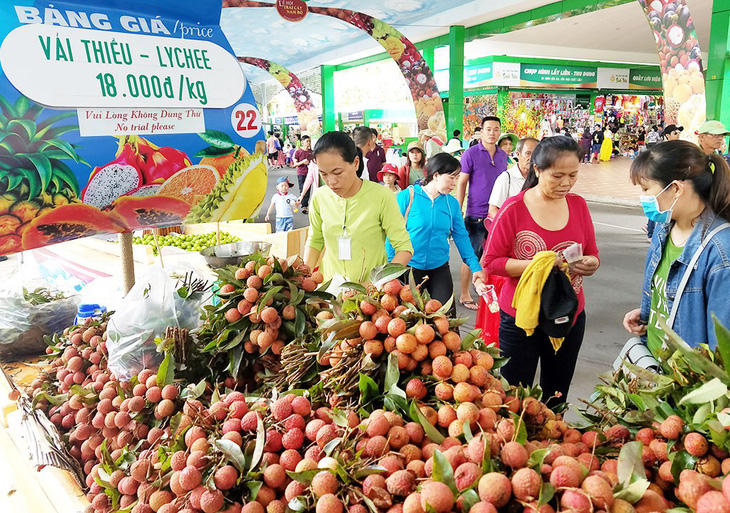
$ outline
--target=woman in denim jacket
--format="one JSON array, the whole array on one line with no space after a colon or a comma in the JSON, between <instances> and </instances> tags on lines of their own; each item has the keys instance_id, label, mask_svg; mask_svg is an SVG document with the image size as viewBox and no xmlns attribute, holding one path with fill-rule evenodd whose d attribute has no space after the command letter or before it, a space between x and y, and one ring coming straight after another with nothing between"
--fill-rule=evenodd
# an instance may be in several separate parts
<instances>
[{"instance_id":1,"label":"woman in denim jacket","mask_svg":"<svg viewBox=\"0 0 730 513\"><path fill-rule=\"evenodd\" d=\"M657 222L646 263L641 307L626 314L623 325L628 331L641 337L655 355L665 337L657 321L660 316L666 320L672 310L680 283L692 258L702 243L708 242L692 272L679 304L673 328L691 347L707 342L713 349L717 344L712 313L726 326L730 325L730 227L718 232L708 241L709 234L727 222L730 212L730 169L720 155L707 155L698 147L690 142L677 140L660 143L638 156L631 166L631 180L642 187L641 203L647 217Z\"/></svg>"}]
</instances>

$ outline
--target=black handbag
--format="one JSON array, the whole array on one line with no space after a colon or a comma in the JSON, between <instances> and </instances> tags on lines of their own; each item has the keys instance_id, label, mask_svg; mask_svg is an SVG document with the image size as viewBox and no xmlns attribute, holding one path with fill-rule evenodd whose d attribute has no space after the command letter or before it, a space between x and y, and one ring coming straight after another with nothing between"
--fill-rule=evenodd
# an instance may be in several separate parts
<instances>
[{"instance_id":1,"label":"black handbag","mask_svg":"<svg viewBox=\"0 0 730 513\"><path fill-rule=\"evenodd\" d=\"M573 325L578 306L578 299L569 279L565 273L557 268L553 268L543 286L539 316L539 327L549 336L555 338L564 338L570 331Z\"/></svg>"}]
</instances>

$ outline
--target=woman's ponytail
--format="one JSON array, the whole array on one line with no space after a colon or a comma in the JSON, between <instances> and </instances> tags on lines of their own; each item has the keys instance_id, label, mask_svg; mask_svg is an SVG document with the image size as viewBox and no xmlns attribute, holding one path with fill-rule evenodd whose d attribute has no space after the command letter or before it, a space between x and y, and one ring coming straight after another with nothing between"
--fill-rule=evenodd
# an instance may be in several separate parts
<instances>
[{"instance_id":1,"label":"woman's ponytail","mask_svg":"<svg viewBox=\"0 0 730 513\"><path fill-rule=\"evenodd\" d=\"M709 193L708 204L715 213L726 219L730 218L730 167L723 157L718 154L711 154L708 158L707 170L713 177Z\"/></svg>"},{"instance_id":2,"label":"woman's ponytail","mask_svg":"<svg viewBox=\"0 0 730 513\"><path fill-rule=\"evenodd\" d=\"M365 163L364 156L363 152L360 147L357 147L357 155L359 158L359 164L357 172L357 175L359 178L363 178L363 173L365 170Z\"/></svg>"}]
</instances>

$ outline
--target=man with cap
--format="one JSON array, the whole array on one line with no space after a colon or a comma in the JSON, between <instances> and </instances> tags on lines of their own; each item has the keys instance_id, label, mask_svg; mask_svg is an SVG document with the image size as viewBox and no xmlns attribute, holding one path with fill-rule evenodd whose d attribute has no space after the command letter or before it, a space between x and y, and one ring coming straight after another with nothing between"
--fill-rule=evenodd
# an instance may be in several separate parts
<instances>
[{"instance_id":1,"label":"man with cap","mask_svg":"<svg viewBox=\"0 0 730 513\"><path fill-rule=\"evenodd\" d=\"M684 127L671 124L666 126L662 132L662 135L665 141L679 140L681 133L684 129Z\"/></svg>"},{"instance_id":2,"label":"man with cap","mask_svg":"<svg viewBox=\"0 0 730 513\"><path fill-rule=\"evenodd\" d=\"M701 149L708 155L715 153L721 154L725 139L730 133L721 122L714 120L708 120L703 123L697 132L698 138L698 143ZM723 157L728 161L728 156L726 155Z\"/></svg>"},{"instance_id":3,"label":"man with cap","mask_svg":"<svg viewBox=\"0 0 730 513\"><path fill-rule=\"evenodd\" d=\"M298 206L300 202L297 197L288 191L292 186L287 177L283 176L278 178L276 182L277 192L272 197L271 202L265 217L265 221L269 221L272 210L276 208L276 232L284 232L293 230L293 219L294 207Z\"/></svg>"}]
</instances>

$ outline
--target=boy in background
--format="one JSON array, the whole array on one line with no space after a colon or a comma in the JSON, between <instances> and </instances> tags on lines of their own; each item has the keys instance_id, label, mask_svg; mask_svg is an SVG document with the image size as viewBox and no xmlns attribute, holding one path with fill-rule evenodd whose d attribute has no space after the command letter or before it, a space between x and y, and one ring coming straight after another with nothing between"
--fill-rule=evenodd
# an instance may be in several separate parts
<instances>
[{"instance_id":1,"label":"boy in background","mask_svg":"<svg viewBox=\"0 0 730 513\"><path fill-rule=\"evenodd\" d=\"M289 190L292 185L289 181L287 177L281 177L277 179L277 193L272 197L270 206L265 217L265 221L269 221L272 210L276 209L276 233L284 232L293 230L293 219L294 207L297 207L300 203L296 196L290 193Z\"/></svg>"}]
</instances>

